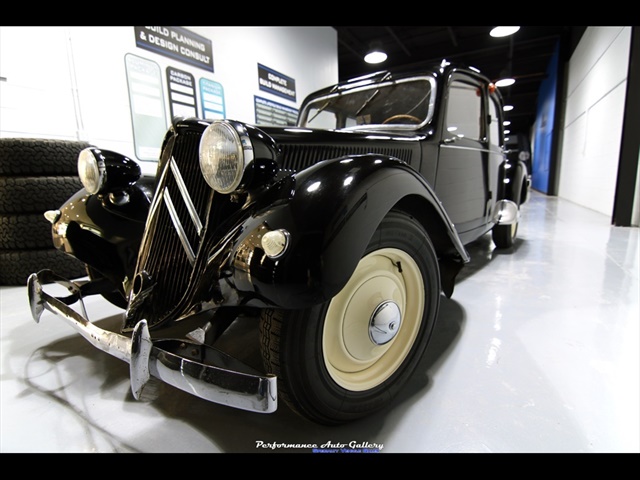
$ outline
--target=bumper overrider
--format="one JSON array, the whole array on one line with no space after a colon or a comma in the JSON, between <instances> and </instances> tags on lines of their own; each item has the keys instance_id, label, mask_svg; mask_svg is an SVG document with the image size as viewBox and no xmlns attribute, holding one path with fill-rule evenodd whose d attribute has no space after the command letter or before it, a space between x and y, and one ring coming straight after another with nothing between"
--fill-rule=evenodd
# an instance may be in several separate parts
<instances>
[{"instance_id":1,"label":"bumper overrider","mask_svg":"<svg viewBox=\"0 0 640 480\"><path fill-rule=\"evenodd\" d=\"M129 363L131 388L134 397L140 400L144 388L151 376L193 395L215 403L258 413L273 413L277 408L277 381L275 376L262 374L235 358L215 348L185 339L151 339L146 320L141 320L136 324L130 337L99 328L88 320L83 301L83 283L70 281L49 270L42 270L29 276L27 285L30 306L34 320L38 323L45 309L61 317L94 346L119 359ZM64 286L71 294L66 297L54 297L43 291L43 285L53 283ZM83 316L68 305L79 303Z\"/></svg>"}]
</instances>

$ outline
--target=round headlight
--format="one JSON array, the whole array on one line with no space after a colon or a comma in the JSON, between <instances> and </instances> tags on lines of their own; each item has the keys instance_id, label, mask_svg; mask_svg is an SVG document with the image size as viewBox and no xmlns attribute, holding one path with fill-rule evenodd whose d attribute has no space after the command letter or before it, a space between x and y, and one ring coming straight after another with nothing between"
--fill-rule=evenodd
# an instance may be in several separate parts
<instances>
[{"instance_id":1,"label":"round headlight","mask_svg":"<svg viewBox=\"0 0 640 480\"><path fill-rule=\"evenodd\" d=\"M88 193L95 194L99 192L106 182L106 169L104 160L100 154L99 150L92 148L86 148L81 151L78 158L78 173L81 181Z\"/></svg>"},{"instance_id":2,"label":"round headlight","mask_svg":"<svg viewBox=\"0 0 640 480\"><path fill-rule=\"evenodd\" d=\"M239 123L237 129L231 123L224 121L215 121L205 129L200 142L200 165L202 173L207 183L216 191L224 194L231 193L240 185L246 165L252 160L252 149L250 139Z\"/></svg>"}]
</instances>

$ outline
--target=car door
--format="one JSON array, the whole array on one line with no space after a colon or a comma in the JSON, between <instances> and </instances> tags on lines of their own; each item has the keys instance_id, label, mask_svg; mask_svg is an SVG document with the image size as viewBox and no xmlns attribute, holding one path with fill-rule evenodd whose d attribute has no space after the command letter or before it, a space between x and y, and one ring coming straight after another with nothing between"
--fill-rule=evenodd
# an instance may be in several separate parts
<instances>
[{"instance_id":1,"label":"car door","mask_svg":"<svg viewBox=\"0 0 640 480\"><path fill-rule=\"evenodd\" d=\"M488 120L488 136L487 147L489 151L488 162L488 185L490 202L489 205L487 221L490 221L495 203L499 198L500 192L504 190L502 183L507 180L503 178L501 167L506 159L506 152L504 147L505 141L504 137L505 133L503 122L502 104L497 94L489 94L487 103L489 111Z\"/></svg>"},{"instance_id":2,"label":"car door","mask_svg":"<svg viewBox=\"0 0 640 480\"><path fill-rule=\"evenodd\" d=\"M486 231L486 221L490 205L488 161L489 153L487 135L485 95L484 84L470 75L459 72L454 72L448 82L443 100L444 104L435 188L437 194L455 226L463 242L470 241Z\"/></svg>"}]
</instances>

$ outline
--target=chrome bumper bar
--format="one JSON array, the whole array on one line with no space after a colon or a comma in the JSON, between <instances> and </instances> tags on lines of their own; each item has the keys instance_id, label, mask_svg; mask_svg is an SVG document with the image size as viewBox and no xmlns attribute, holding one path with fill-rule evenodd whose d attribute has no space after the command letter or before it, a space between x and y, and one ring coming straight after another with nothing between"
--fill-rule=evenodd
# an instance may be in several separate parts
<instances>
[{"instance_id":1,"label":"chrome bumper bar","mask_svg":"<svg viewBox=\"0 0 640 480\"><path fill-rule=\"evenodd\" d=\"M271 413L277 409L277 377L262 374L240 361L215 348L183 339L151 340L146 320L141 320L134 328L131 338L98 327L89 321L82 299L81 284L67 280L47 269L30 275L27 285L30 306L34 320L38 323L45 309L61 317L84 337L89 343L111 355L129 363L131 388L135 398L140 399L143 390L151 375L179 389L209 401L252 412ZM64 298L54 297L44 292L42 284L56 283L67 288L72 294ZM84 315L79 314L68 305L79 302Z\"/></svg>"}]
</instances>

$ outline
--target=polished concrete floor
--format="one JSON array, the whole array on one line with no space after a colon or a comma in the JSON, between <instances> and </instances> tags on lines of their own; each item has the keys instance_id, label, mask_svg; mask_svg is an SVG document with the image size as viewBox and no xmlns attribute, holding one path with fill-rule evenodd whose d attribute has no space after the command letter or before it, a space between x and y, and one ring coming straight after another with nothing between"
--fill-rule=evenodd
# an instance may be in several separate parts
<instances>
[{"instance_id":1,"label":"polished concrete floor","mask_svg":"<svg viewBox=\"0 0 640 480\"><path fill-rule=\"evenodd\" d=\"M640 452L640 414L639 253L638 228L612 228L608 217L565 201L533 192L529 203L524 206L518 242L512 252L496 252L488 235L467 248L473 259L461 275L452 299L444 299L430 348L410 383L389 409L359 422L339 427L317 426L294 415L283 405L272 415L250 413L212 404L165 385L158 385L154 400L139 403L131 396L127 364L95 349L53 314L45 311L39 325L31 320L25 287L1 287L1 357L0 452L157 452L310 453L311 449L293 448L297 444L348 446L376 445L382 453L456 453L460 452L527 453ZM100 298L87 299L89 316L102 327L118 327L120 311ZM255 345L257 337L245 330L246 340Z\"/></svg>"}]
</instances>

